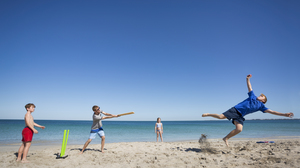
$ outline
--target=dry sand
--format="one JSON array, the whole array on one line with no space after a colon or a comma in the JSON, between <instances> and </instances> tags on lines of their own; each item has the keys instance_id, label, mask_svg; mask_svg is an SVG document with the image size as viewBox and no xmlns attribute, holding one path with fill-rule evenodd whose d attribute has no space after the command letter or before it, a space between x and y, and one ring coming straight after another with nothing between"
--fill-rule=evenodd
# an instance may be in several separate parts
<instances>
[{"instance_id":1,"label":"dry sand","mask_svg":"<svg viewBox=\"0 0 300 168\"><path fill-rule=\"evenodd\" d=\"M208 143L200 143L196 141L176 142L135 142L113 143L105 144L105 153L100 153L101 145L90 144L82 156L78 154L84 145L77 145L67 146L66 153L69 156L65 159L56 159L60 152L60 145L54 146L32 146L29 151L27 158L31 163L24 163L16 162L17 153L19 146L14 145L6 146L0 146L0 168L9 167L59 167L68 168L87 167L85 168L94 167L121 168L132 167L195 167L241 167L245 168L250 167L256 168L277 167L300 167L300 138L292 139L276 139L274 143L257 144L256 141L269 139L250 139L252 140L239 139L229 140L230 147L226 147L225 143L221 140L207 140Z\"/></svg>"}]
</instances>

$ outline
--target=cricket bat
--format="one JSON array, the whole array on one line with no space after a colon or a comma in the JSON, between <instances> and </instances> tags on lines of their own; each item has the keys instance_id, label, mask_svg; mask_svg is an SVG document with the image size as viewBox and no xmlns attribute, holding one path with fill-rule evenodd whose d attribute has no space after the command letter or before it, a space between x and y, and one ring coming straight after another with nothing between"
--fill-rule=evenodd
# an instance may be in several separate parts
<instances>
[{"instance_id":1,"label":"cricket bat","mask_svg":"<svg viewBox=\"0 0 300 168\"><path fill-rule=\"evenodd\" d=\"M133 112L130 112L126 113L118 114L118 116L128 115L133 114L135 113Z\"/></svg>"}]
</instances>

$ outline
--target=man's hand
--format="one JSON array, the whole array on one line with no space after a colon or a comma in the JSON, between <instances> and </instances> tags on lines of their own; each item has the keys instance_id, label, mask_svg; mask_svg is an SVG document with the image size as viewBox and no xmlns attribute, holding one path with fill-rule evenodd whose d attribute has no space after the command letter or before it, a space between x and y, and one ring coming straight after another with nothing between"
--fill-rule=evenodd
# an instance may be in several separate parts
<instances>
[{"instance_id":1,"label":"man's hand","mask_svg":"<svg viewBox=\"0 0 300 168\"><path fill-rule=\"evenodd\" d=\"M272 109L268 109L263 112L269 113L275 115L288 117L293 118L294 114L292 112L288 113L281 113L276 111L270 110Z\"/></svg>"},{"instance_id":2,"label":"man's hand","mask_svg":"<svg viewBox=\"0 0 300 168\"><path fill-rule=\"evenodd\" d=\"M247 76L246 80L247 78L247 82L248 92L251 92L252 91L252 87L250 82L250 78L253 76L251 74L247 75Z\"/></svg>"},{"instance_id":3,"label":"man's hand","mask_svg":"<svg viewBox=\"0 0 300 168\"><path fill-rule=\"evenodd\" d=\"M292 113L285 113L285 116L288 117L293 118L294 116L294 114Z\"/></svg>"}]
</instances>

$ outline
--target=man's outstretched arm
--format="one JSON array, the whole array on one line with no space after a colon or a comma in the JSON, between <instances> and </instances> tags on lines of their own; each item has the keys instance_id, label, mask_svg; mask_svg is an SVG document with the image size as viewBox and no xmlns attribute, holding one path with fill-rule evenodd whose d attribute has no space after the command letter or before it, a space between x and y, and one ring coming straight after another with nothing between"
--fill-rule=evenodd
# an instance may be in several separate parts
<instances>
[{"instance_id":1,"label":"man's outstretched arm","mask_svg":"<svg viewBox=\"0 0 300 168\"><path fill-rule=\"evenodd\" d=\"M295 115L292 113L282 113L268 109L268 110L263 111L266 113L269 113L275 115L288 117L292 117Z\"/></svg>"},{"instance_id":2,"label":"man's outstretched arm","mask_svg":"<svg viewBox=\"0 0 300 168\"><path fill-rule=\"evenodd\" d=\"M250 78L253 76L250 74L248 75L247 76L246 80L247 82L248 92L251 92L252 91L252 87L250 82Z\"/></svg>"}]
</instances>

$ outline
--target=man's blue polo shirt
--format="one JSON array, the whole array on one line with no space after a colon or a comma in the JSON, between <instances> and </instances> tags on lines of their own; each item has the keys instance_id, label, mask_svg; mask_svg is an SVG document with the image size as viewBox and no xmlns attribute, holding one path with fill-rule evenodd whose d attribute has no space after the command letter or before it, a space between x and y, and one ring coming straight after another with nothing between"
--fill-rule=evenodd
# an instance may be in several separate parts
<instances>
[{"instance_id":1,"label":"man's blue polo shirt","mask_svg":"<svg viewBox=\"0 0 300 168\"><path fill-rule=\"evenodd\" d=\"M255 96L253 91L251 91L248 93L249 97L247 99L240 103L235 106L234 107L244 116L251 113L259 111L265 112L264 111L268 110L268 109L263 103L256 99L258 98Z\"/></svg>"}]
</instances>

